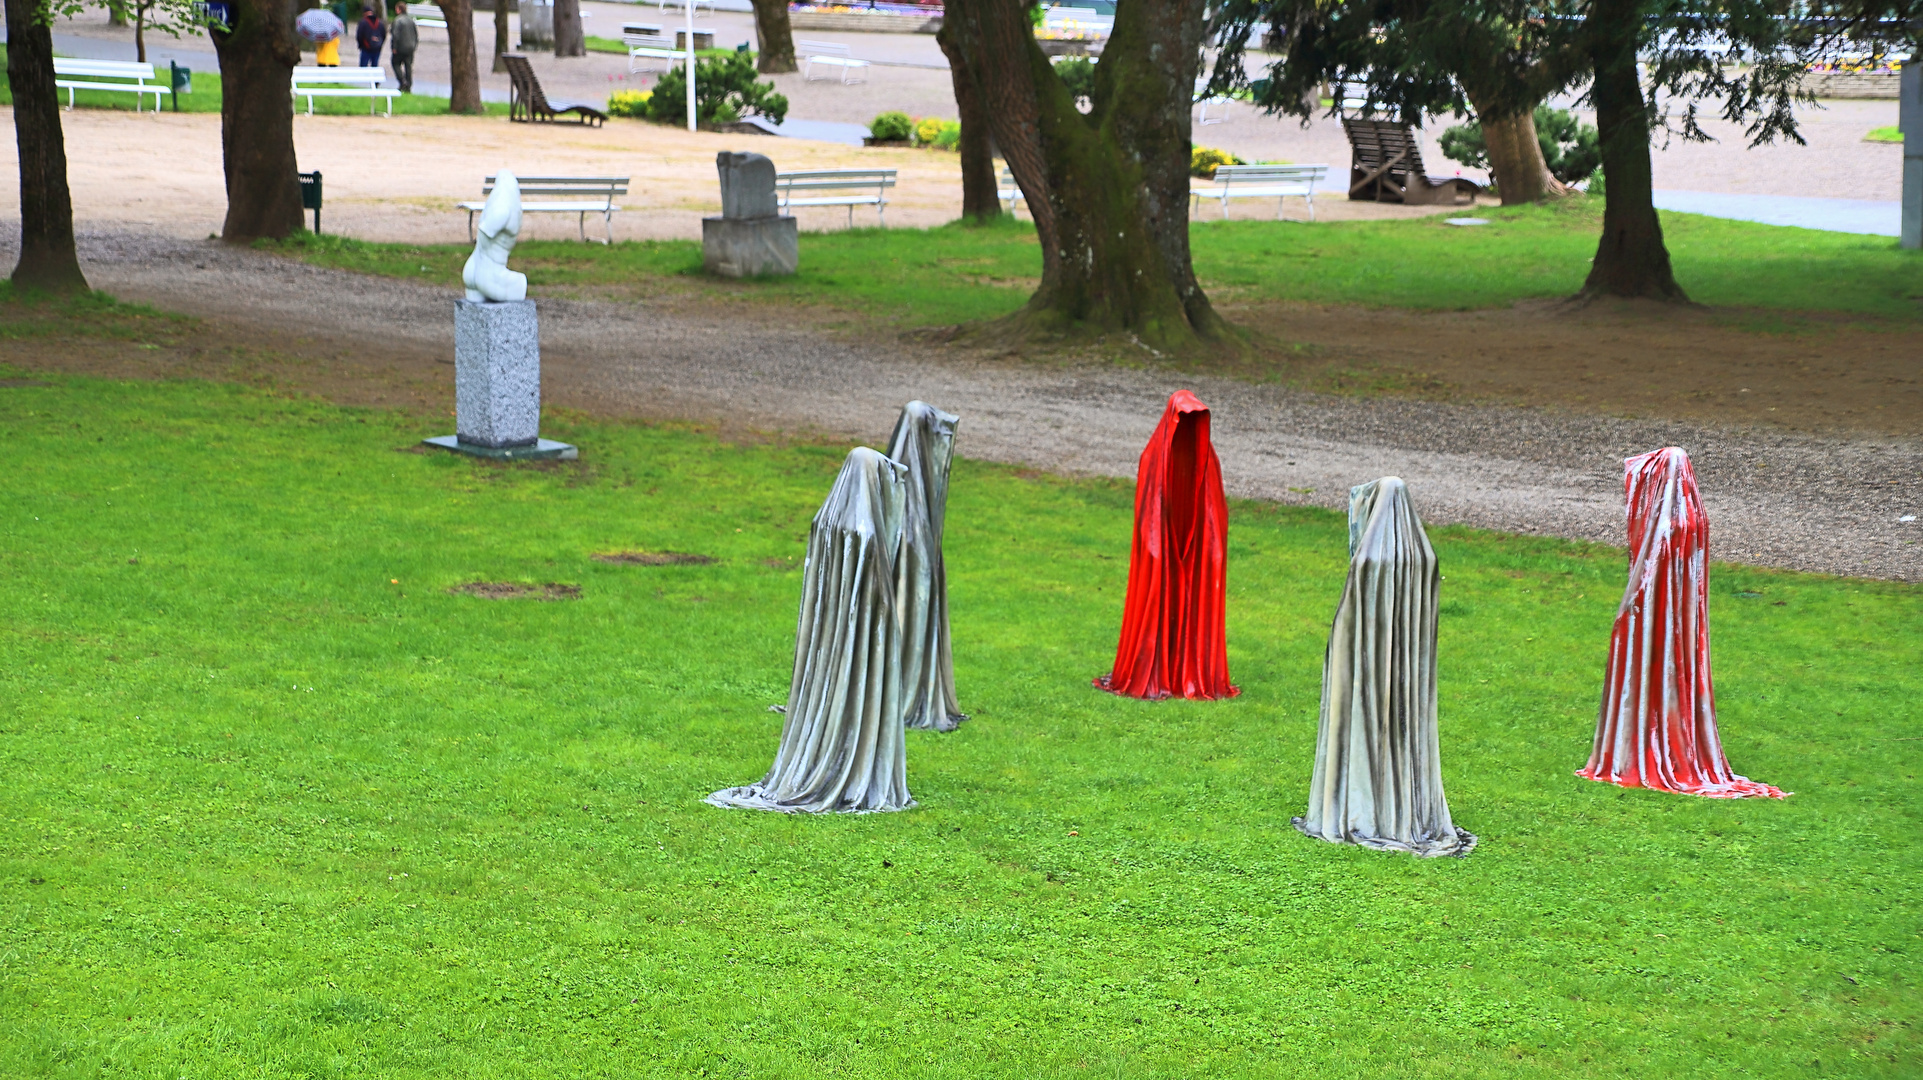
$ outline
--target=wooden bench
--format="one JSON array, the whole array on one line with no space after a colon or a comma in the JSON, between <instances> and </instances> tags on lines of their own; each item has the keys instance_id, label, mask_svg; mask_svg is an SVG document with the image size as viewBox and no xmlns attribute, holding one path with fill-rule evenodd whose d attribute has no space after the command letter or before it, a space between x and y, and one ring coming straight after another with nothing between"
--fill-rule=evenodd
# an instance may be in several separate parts
<instances>
[{"instance_id":1,"label":"wooden bench","mask_svg":"<svg viewBox=\"0 0 1923 1080\"><path fill-rule=\"evenodd\" d=\"M145 63L54 57L55 87L68 90L69 103L67 107L70 111L74 106L74 92L79 89L126 92L135 94L136 112L140 112L144 94L154 94L156 102L156 113L160 112L162 95L170 91L167 85L148 85L156 76L152 65Z\"/></svg>"},{"instance_id":2,"label":"wooden bench","mask_svg":"<svg viewBox=\"0 0 1923 1080\"><path fill-rule=\"evenodd\" d=\"M1309 221L1314 221L1313 195L1316 184L1325 179L1329 170L1326 164L1302 165L1221 165L1216 168L1212 187L1197 186L1191 190L1197 213L1204 198L1220 200L1223 220L1227 219L1230 198L1278 198L1277 220L1282 220L1284 200L1288 197L1303 197L1307 205Z\"/></svg>"},{"instance_id":3,"label":"wooden bench","mask_svg":"<svg viewBox=\"0 0 1923 1080\"><path fill-rule=\"evenodd\" d=\"M629 177L517 176L522 199L522 213L577 213L581 238L586 243L585 218L589 212L603 216L607 235L606 244L612 244L611 217L622 208L612 203L613 198L628 193ZM486 208L485 197L493 192L496 177L490 176L484 180L482 200L458 203L459 208L467 211L471 242L474 238L474 216ZM560 202L526 201L529 196L573 196L572 201Z\"/></svg>"},{"instance_id":4,"label":"wooden bench","mask_svg":"<svg viewBox=\"0 0 1923 1080\"><path fill-rule=\"evenodd\" d=\"M314 97L345 97L364 96L369 98L369 113L373 116L375 99L386 99L387 114L391 116L392 100L400 95L398 89L381 87L384 76L383 69L376 67L295 67L292 74L292 92L295 99L306 97L308 114L312 115Z\"/></svg>"},{"instance_id":5,"label":"wooden bench","mask_svg":"<svg viewBox=\"0 0 1923 1080\"><path fill-rule=\"evenodd\" d=\"M896 185L896 169L849 169L788 172L776 174L776 189L779 208L783 210L811 206L847 206L851 228L853 208L858 205L875 205L879 224L886 225L883 217L887 189ZM851 192L851 194L815 194L827 192ZM798 192L807 197L796 198Z\"/></svg>"},{"instance_id":6,"label":"wooden bench","mask_svg":"<svg viewBox=\"0 0 1923 1080\"><path fill-rule=\"evenodd\" d=\"M840 69L841 83L847 85L857 82L865 82L865 73L861 78L851 79L850 75L856 71L870 67L869 61L852 58L850 45L806 40L794 42L796 46L804 52L804 81L816 81L812 73L813 66L817 64Z\"/></svg>"},{"instance_id":7,"label":"wooden bench","mask_svg":"<svg viewBox=\"0 0 1923 1080\"><path fill-rule=\"evenodd\" d=\"M417 26L446 29L447 25L445 14L438 5L424 3L420 4L409 3L407 13L414 18Z\"/></svg>"},{"instance_id":8,"label":"wooden bench","mask_svg":"<svg viewBox=\"0 0 1923 1080\"><path fill-rule=\"evenodd\" d=\"M1352 147L1350 200L1392 202L1416 205L1453 205L1472 204L1481 186L1460 177L1444 178L1426 176L1413 126L1392 121L1346 118L1341 121Z\"/></svg>"},{"instance_id":9,"label":"wooden bench","mask_svg":"<svg viewBox=\"0 0 1923 1080\"><path fill-rule=\"evenodd\" d=\"M522 54L502 54L501 58L508 71L511 83L510 120L518 122L551 121L561 114L572 112L577 114L581 123L597 127L606 121L606 114L596 107L584 103L547 99L527 57Z\"/></svg>"}]
</instances>

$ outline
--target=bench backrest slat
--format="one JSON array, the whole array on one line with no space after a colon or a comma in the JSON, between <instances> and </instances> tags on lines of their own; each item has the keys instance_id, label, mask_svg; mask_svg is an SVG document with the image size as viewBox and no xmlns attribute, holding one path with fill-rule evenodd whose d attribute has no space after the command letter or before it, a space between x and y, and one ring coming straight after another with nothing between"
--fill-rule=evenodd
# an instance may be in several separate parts
<instances>
[{"instance_id":1,"label":"bench backrest slat","mask_svg":"<svg viewBox=\"0 0 1923 1080\"><path fill-rule=\"evenodd\" d=\"M630 177L577 177L530 176L517 178L522 195L614 196L627 193ZM484 179L483 194L491 194L495 185L495 177L490 176Z\"/></svg>"},{"instance_id":2,"label":"bench backrest slat","mask_svg":"<svg viewBox=\"0 0 1923 1080\"><path fill-rule=\"evenodd\" d=\"M1215 180L1223 184L1246 183L1261 183L1279 181L1319 180L1327 175L1330 167L1324 163L1303 165L1221 165L1215 169Z\"/></svg>"},{"instance_id":3,"label":"bench backrest slat","mask_svg":"<svg viewBox=\"0 0 1923 1080\"><path fill-rule=\"evenodd\" d=\"M55 75L64 75L105 78L152 79L156 78L153 65L146 63L54 57Z\"/></svg>"},{"instance_id":4,"label":"bench backrest slat","mask_svg":"<svg viewBox=\"0 0 1923 1080\"><path fill-rule=\"evenodd\" d=\"M845 44L817 41L800 40L795 42L796 46L803 50L810 50L842 56L851 56L851 46Z\"/></svg>"}]
</instances>

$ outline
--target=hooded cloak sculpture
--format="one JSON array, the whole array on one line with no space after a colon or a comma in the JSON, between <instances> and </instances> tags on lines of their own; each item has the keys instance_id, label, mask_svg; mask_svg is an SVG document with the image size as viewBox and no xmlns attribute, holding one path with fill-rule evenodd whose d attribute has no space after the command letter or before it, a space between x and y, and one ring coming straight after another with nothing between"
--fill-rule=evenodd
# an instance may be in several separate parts
<instances>
[{"instance_id":1,"label":"hooded cloak sculpture","mask_svg":"<svg viewBox=\"0 0 1923 1080\"><path fill-rule=\"evenodd\" d=\"M1241 691L1230 683L1225 643L1225 578L1227 513L1218 460L1209 438L1210 410L1190 392L1182 389L1171 396L1161 420L1139 460L1134 536L1122 629L1112 672L1093 681L1097 687L1122 695L1150 699L1178 696L1194 699L1231 698Z\"/></svg>"},{"instance_id":2,"label":"hooded cloak sculpture","mask_svg":"<svg viewBox=\"0 0 1923 1080\"><path fill-rule=\"evenodd\" d=\"M1452 824L1439 767L1436 668L1438 563L1402 481L1392 476L1353 488L1350 497L1350 566L1343 596L1333 623L1326 659L1318 739L1307 814L1292 820L1297 829L1312 838L1422 856L1467 855L1477 838Z\"/></svg>"},{"instance_id":3,"label":"hooded cloak sculpture","mask_svg":"<svg viewBox=\"0 0 1923 1080\"><path fill-rule=\"evenodd\" d=\"M1786 797L1782 790L1732 773L1718 737L1712 686L1708 610L1708 524L1687 454L1673 446L1625 460L1625 488L1630 558L1628 582L1613 628L1599 719L1588 764L1576 775L1608 783L1717 798Z\"/></svg>"},{"instance_id":4,"label":"hooded cloak sculpture","mask_svg":"<svg viewBox=\"0 0 1923 1080\"><path fill-rule=\"evenodd\" d=\"M907 469L908 496L896 594L901 613L902 637L901 683L907 727L952 732L966 717L959 709L953 678L942 544L948 477L958 416L915 400L905 406L889 442L889 458Z\"/></svg>"},{"instance_id":5,"label":"hooded cloak sculpture","mask_svg":"<svg viewBox=\"0 0 1923 1080\"><path fill-rule=\"evenodd\" d=\"M797 628L796 657L779 749L771 769L759 784L717 791L706 800L715 806L788 812L866 812L900 810L915 805L906 785L899 628L894 580L908 497L906 469L871 449L858 447L849 454L825 502L811 525Z\"/></svg>"}]
</instances>

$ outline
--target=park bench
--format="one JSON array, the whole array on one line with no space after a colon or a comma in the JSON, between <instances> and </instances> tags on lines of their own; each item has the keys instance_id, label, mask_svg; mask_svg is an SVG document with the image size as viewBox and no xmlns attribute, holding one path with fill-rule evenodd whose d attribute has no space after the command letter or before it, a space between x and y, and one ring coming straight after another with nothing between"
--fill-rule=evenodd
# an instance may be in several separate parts
<instances>
[{"instance_id":1,"label":"park bench","mask_svg":"<svg viewBox=\"0 0 1923 1080\"><path fill-rule=\"evenodd\" d=\"M851 228L853 208L858 205L875 205L879 223L886 225L883 217L887 189L896 185L896 169L848 169L804 171L778 173L775 177L778 205L785 212L799 206L847 206ZM821 194L840 191L847 194ZM797 199L797 192L805 196Z\"/></svg>"},{"instance_id":2,"label":"park bench","mask_svg":"<svg viewBox=\"0 0 1923 1080\"><path fill-rule=\"evenodd\" d=\"M1113 15L1105 15L1093 8L1058 6L1044 9L1042 29L1047 32L1093 39L1105 39L1111 35L1114 22Z\"/></svg>"},{"instance_id":3,"label":"park bench","mask_svg":"<svg viewBox=\"0 0 1923 1080\"><path fill-rule=\"evenodd\" d=\"M605 243L612 244L611 218L622 208L612 203L613 198L628 193L629 177L522 176L516 178L522 198L521 209L523 213L577 213L581 238L586 243L585 218L590 212L602 215L607 233ZM458 203L458 208L467 211L471 242L474 238L474 216L486 208L485 197L494 190L495 177L489 175L484 182L482 200ZM530 196L550 196L572 197L569 201L527 201Z\"/></svg>"},{"instance_id":4,"label":"park bench","mask_svg":"<svg viewBox=\"0 0 1923 1080\"><path fill-rule=\"evenodd\" d=\"M502 54L501 58L509 73L511 84L510 107L510 120L518 122L551 121L561 114L572 112L578 115L581 123L597 127L606 121L606 114L599 109L585 103L547 99L528 59L524 54Z\"/></svg>"},{"instance_id":5,"label":"park bench","mask_svg":"<svg viewBox=\"0 0 1923 1080\"><path fill-rule=\"evenodd\" d=\"M714 0L659 0L658 8L664 14L678 7L685 10L692 4L694 14L698 16L700 10L705 6L711 15L715 9Z\"/></svg>"},{"instance_id":6,"label":"park bench","mask_svg":"<svg viewBox=\"0 0 1923 1080\"><path fill-rule=\"evenodd\" d=\"M407 13L412 16L419 27L429 27L446 29L447 25L445 14L438 5L424 3L420 4L409 3Z\"/></svg>"},{"instance_id":7,"label":"park bench","mask_svg":"<svg viewBox=\"0 0 1923 1080\"><path fill-rule=\"evenodd\" d=\"M1025 195L1013 176L1011 169L1005 165L1001 168L998 180L998 199L1007 204L1007 212L1012 216L1015 212L1017 202L1025 203Z\"/></svg>"},{"instance_id":8,"label":"park bench","mask_svg":"<svg viewBox=\"0 0 1923 1080\"><path fill-rule=\"evenodd\" d=\"M1278 200L1277 220L1282 220L1284 200L1288 197L1303 197L1307 205L1309 220L1314 221L1313 195L1316 184L1326 178L1329 168L1326 164L1288 165L1221 165L1216 168L1212 187L1197 186L1192 191L1198 216L1203 198L1219 199L1223 220L1227 218L1228 200L1232 198L1274 198Z\"/></svg>"},{"instance_id":9,"label":"park bench","mask_svg":"<svg viewBox=\"0 0 1923 1080\"><path fill-rule=\"evenodd\" d=\"M860 78L851 80L850 75L856 71L870 66L869 61L852 58L850 45L806 40L794 42L804 53L804 81L816 81L811 70L816 64L840 70L842 84L846 85L856 82L865 82L865 74Z\"/></svg>"},{"instance_id":10,"label":"park bench","mask_svg":"<svg viewBox=\"0 0 1923 1080\"><path fill-rule=\"evenodd\" d=\"M1460 177L1427 177L1420 153L1419 142L1411 125L1383 120L1345 118L1341 121L1352 147L1350 200L1396 202L1415 205L1472 204L1481 186Z\"/></svg>"},{"instance_id":11,"label":"park bench","mask_svg":"<svg viewBox=\"0 0 1923 1080\"><path fill-rule=\"evenodd\" d=\"M314 97L347 97L364 96L369 98L369 114L373 115L375 99L386 99L387 114L391 116L392 100L400 95L398 90L381 86L384 76L382 68L317 67L303 66L292 69L292 92L295 99L306 97L308 114L312 115Z\"/></svg>"},{"instance_id":12,"label":"park bench","mask_svg":"<svg viewBox=\"0 0 1923 1080\"><path fill-rule=\"evenodd\" d=\"M1221 95L1210 96L1206 94L1210 81L1207 75L1196 78L1194 85L1194 101L1199 106L1198 125L1218 124L1225 121L1229 98ZM1220 106L1221 114L1211 118L1209 114L1211 106Z\"/></svg>"},{"instance_id":13,"label":"park bench","mask_svg":"<svg viewBox=\"0 0 1923 1080\"><path fill-rule=\"evenodd\" d=\"M622 40L628 51L629 61L628 72L631 74L656 71L655 61L667 61L671 64L685 59L685 51L673 49L671 41L661 33L662 27L650 24L624 24Z\"/></svg>"},{"instance_id":14,"label":"park bench","mask_svg":"<svg viewBox=\"0 0 1923 1080\"><path fill-rule=\"evenodd\" d=\"M67 90L69 99L68 110L74 107L74 91L81 89L134 93L137 112L141 111L143 95L152 93L156 101L156 113L160 112L161 96L169 92L169 85L149 84L156 76L152 65L147 63L54 57L55 87Z\"/></svg>"}]
</instances>

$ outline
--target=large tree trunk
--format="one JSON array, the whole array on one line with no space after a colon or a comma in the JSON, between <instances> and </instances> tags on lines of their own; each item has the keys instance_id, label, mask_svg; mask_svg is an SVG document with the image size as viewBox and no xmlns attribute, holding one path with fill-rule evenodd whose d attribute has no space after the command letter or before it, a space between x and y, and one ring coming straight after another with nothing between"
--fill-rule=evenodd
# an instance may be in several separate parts
<instances>
[{"instance_id":1,"label":"large tree trunk","mask_svg":"<svg viewBox=\"0 0 1923 1080\"><path fill-rule=\"evenodd\" d=\"M797 71L797 64L789 14L789 0L751 0L754 10L758 49L757 70L762 73L785 73Z\"/></svg>"},{"instance_id":2,"label":"large tree trunk","mask_svg":"<svg viewBox=\"0 0 1923 1080\"><path fill-rule=\"evenodd\" d=\"M579 0L555 0L553 7L553 25L554 55L558 57L585 57L585 37L579 4Z\"/></svg>"},{"instance_id":3,"label":"large tree trunk","mask_svg":"<svg viewBox=\"0 0 1923 1080\"><path fill-rule=\"evenodd\" d=\"M971 222L990 222L1001 215L1001 203L988 119L983 107L983 94L974 81L974 74L956 40L956 32L946 26L936 35L937 41L950 65L953 89L959 112L960 135L958 144L963 184L962 218Z\"/></svg>"},{"instance_id":4,"label":"large tree trunk","mask_svg":"<svg viewBox=\"0 0 1923 1080\"><path fill-rule=\"evenodd\" d=\"M485 111L481 100L475 39L473 28L471 0L442 0L441 6L447 25L450 61L450 112L460 114L479 114Z\"/></svg>"},{"instance_id":5,"label":"large tree trunk","mask_svg":"<svg viewBox=\"0 0 1923 1080\"><path fill-rule=\"evenodd\" d=\"M1653 199L1652 165L1649 145L1650 121L1636 66L1636 50L1642 10L1635 0L1599 0L1589 19L1593 34L1590 49L1594 70L1592 99L1596 105L1606 197L1602 236L1581 296L1614 296L1686 302L1687 297L1674 278Z\"/></svg>"},{"instance_id":6,"label":"large tree trunk","mask_svg":"<svg viewBox=\"0 0 1923 1080\"><path fill-rule=\"evenodd\" d=\"M1534 123L1532 109L1505 115L1492 115L1478 106L1478 118L1486 143L1492 176L1505 206L1519 205L1568 196L1570 190L1553 176L1547 165Z\"/></svg>"},{"instance_id":7,"label":"large tree trunk","mask_svg":"<svg viewBox=\"0 0 1923 1080\"><path fill-rule=\"evenodd\" d=\"M222 89L222 139L228 209L221 238L229 243L246 243L261 237L281 238L303 227L302 208L294 143L291 74L301 55L293 32L293 0L233 0L229 28L209 31L218 54Z\"/></svg>"},{"instance_id":8,"label":"large tree trunk","mask_svg":"<svg viewBox=\"0 0 1923 1080\"><path fill-rule=\"evenodd\" d=\"M500 57L510 51L509 30L509 0L494 0L493 13L494 38L491 71L497 74L506 72L506 65Z\"/></svg>"},{"instance_id":9,"label":"large tree trunk","mask_svg":"<svg viewBox=\"0 0 1923 1080\"><path fill-rule=\"evenodd\" d=\"M1091 111L1084 116L1034 39L1026 8L1017 0L950 0L944 18L975 76L993 134L1034 216L1044 257L1042 282L1025 308L1004 323L1022 335L1077 331L1126 332L1156 351L1188 351L1205 341L1232 341L1233 331L1215 312L1193 276L1188 240L1191 97L1203 33L1203 0L1124 0L1098 66Z\"/></svg>"},{"instance_id":10,"label":"large tree trunk","mask_svg":"<svg viewBox=\"0 0 1923 1080\"><path fill-rule=\"evenodd\" d=\"M5 0L8 78L13 100L20 177L21 253L11 279L17 287L58 292L84 292L89 287L78 265L58 92L54 84L52 39L49 27L37 21L38 0Z\"/></svg>"}]
</instances>

